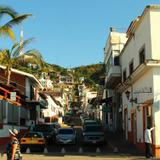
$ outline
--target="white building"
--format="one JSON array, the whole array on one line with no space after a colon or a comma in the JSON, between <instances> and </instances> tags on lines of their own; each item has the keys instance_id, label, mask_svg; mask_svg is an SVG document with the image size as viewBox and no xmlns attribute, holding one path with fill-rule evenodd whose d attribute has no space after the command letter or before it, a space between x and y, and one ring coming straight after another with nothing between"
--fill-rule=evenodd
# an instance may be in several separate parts
<instances>
[{"instance_id":1,"label":"white building","mask_svg":"<svg viewBox=\"0 0 160 160\"><path fill-rule=\"evenodd\" d=\"M124 46L126 42L127 38L125 33L121 33L112 28L110 28L110 32L104 49L104 54L105 74L106 74L105 81L105 88L103 94L103 99L105 99L105 100L102 104L102 109L103 113L102 120L103 124L108 130L112 131L121 130L122 128L122 110L120 110L121 105L120 102L120 95L117 91L116 87L121 81L121 70L119 57L120 53ZM111 101L110 99L112 99L112 103Z\"/></svg>"},{"instance_id":2,"label":"white building","mask_svg":"<svg viewBox=\"0 0 160 160\"><path fill-rule=\"evenodd\" d=\"M48 90L48 89L51 90L53 89L53 82L49 77L47 74L48 73L43 72L41 78L39 80L44 88Z\"/></svg>"},{"instance_id":3,"label":"white building","mask_svg":"<svg viewBox=\"0 0 160 160\"><path fill-rule=\"evenodd\" d=\"M156 157L160 157L160 133L160 87L159 83L160 79L160 44L159 46L160 38L160 5L152 5L146 7L141 15L133 21L131 23L127 31L127 37L128 39L125 45L120 54L120 64L121 68L119 73L121 73L120 79L115 88L120 95L119 102L115 98L115 102L119 103L122 107L123 127L126 139L127 140L136 145L139 149L144 150L145 146L144 141L144 131L147 126L156 126L154 131L152 135L153 139L153 150ZM109 70L107 80L115 74L116 70L114 68ZM108 81L107 87L112 86L112 80L110 84Z\"/></svg>"},{"instance_id":4,"label":"white building","mask_svg":"<svg viewBox=\"0 0 160 160\"><path fill-rule=\"evenodd\" d=\"M47 102L46 108L41 110L42 113L44 117L46 123L47 122L51 122L58 118L60 118L58 117L64 114L63 108L60 102L54 98L51 94L46 92L45 94L45 92L41 92L40 95L42 94L45 98Z\"/></svg>"},{"instance_id":5,"label":"white building","mask_svg":"<svg viewBox=\"0 0 160 160\"><path fill-rule=\"evenodd\" d=\"M88 90L90 89L85 89L84 93L85 91L84 95L85 94L84 104L84 108L83 109L85 113L90 114L94 114L94 109L92 108L92 104L90 104L90 101L93 101L91 100L97 97L97 92L93 91Z\"/></svg>"}]
</instances>

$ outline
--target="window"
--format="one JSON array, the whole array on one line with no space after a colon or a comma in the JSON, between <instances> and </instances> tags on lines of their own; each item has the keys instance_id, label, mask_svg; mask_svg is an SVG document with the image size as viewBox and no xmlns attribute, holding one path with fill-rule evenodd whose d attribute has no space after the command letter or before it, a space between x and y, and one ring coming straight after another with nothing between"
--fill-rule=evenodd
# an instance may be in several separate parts
<instances>
[{"instance_id":1,"label":"window","mask_svg":"<svg viewBox=\"0 0 160 160\"><path fill-rule=\"evenodd\" d=\"M123 72L123 83L126 79L126 68Z\"/></svg>"},{"instance_id":2,"label":"window","mask_svg":"<svg viewBox=\"0 0 160 160\"><path fill-rule=\"evenodd\" d=\"M119 56L115 56L117 57L114 57L114 65L120 65L119 62Z\"/></svg>"},{"instance_id":3,"label":"window","mask_svg":"<svg viewBox=\"0 0 160 160\"><path fill-rule=\"evenodd\" d=\"M131 75L132 74L134 69L134 65L133 60L132 60L129 65L129 74Z\"/></svg>"},{"instance_id":4,"label":"window","mask_svg":"<svg viewBox=\"0 0 160 160\"><path fill-rule=\"evenodd\" d=\"M146 107L146 127L149 126L147 127L151 127L151 117L152 119L151 114L151 106L147 106L149 107Z\"/></svg>"},{"instance_id":5,"label":"window","mask_svg":"<svg viewBox=\"0 0 160 160\"><path fill-rule=\"evenodd\" d=\"M144 47L140 50L139 55L139 63L141 64L145 62L145 48Z\"/></svg>"}]
</instances>

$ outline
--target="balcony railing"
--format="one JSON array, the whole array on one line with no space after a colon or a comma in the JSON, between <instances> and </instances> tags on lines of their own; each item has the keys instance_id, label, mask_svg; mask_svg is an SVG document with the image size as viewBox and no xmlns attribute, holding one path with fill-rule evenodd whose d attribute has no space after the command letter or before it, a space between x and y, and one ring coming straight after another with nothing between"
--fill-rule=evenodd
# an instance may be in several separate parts
<instances>
[{"instance_id":1,"label":"balcony railing","mask_svg":"<svg viewBox=\"0 0 160 160\"><path fill-rule=\"evenodd\" d=\"M111 66L107 75L107 79L106 77L105 82L107 84L105 84L107 88L111 88L111 89L115 88L117 84L121 82L121 70L120 66Z\"/></svg>"}]
</instances>

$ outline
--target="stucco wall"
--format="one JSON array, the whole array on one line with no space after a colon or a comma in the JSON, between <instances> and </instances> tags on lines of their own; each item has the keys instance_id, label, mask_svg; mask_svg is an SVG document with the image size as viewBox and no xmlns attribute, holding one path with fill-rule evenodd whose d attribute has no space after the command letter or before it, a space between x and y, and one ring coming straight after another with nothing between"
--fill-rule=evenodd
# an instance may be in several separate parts
<instances>
[{"instance_id":1,"label":"stucco wall","mask_svg":"<svg viewBox=\"0 0 160 160\"><path fill-rule=\"evenodd\" d=\"M127 44L125 47L125 48L120 57L122 69L122 73L125 68L127 72L127 76L129 76L129 64L133 58L134 62L134 70L139 64L139 52L141 48L145 45L146 55L146 59L150 59L151 58L150 53L151 55L151 41L150 34L151 36L150 29L150 18L148 13L147 13L143 20L137 28L137 29L134 34L132 38Z\"/></svg>"},{"instance_id":2,"label":"stucco wall","mask_svg":"<svg viewBox=\"0 0 160 160\"><path fill-rule=\"evenodd\" d=\"M152 48L151 49L152 57L150 58L155 59L160 59L160 42L159 44L160 40L160 9L157 9L155 10L151 12L150 11L151 19L150 18L151 22L150 20L151 28L151 37L152 35L151 44Z\"/></svg>"},{"instance_id":3,"label":"stucco wall","mask_svg":"<svg viewBox=\"0 0 160 160\"><path fill-rule=\"evenodd\" d=\"M153 84L154 88L154 99L153 110L152 110L155 121L155 126L156 124L155 131L155 139L156 145L160 145L160 124L159 126L160 122L160 68L154 68Z\"/></svg>"},{"instance_id":4,"label":"stucco wall","mask_svg":"<svg viewBox=\"0 0 160 160\"><path fill-rule=\"evenodd\" d=\"M137 82L133 84L133 92L139 92L141 93L133 94L134 98L137 98L137 102L140 103L142 103L153 98L153 92L152 90L152 93L142 93L145 92L149 92L151 87L152 89L153 90L153 71L152 69L147 72L143 76L139 78L139 80L135 81ZM136 110L137 106L140 106L140 111L137 110L137 142L143 142L143 119L142 104L134 104L134 107Z\"/></svg>"}]
</instances>

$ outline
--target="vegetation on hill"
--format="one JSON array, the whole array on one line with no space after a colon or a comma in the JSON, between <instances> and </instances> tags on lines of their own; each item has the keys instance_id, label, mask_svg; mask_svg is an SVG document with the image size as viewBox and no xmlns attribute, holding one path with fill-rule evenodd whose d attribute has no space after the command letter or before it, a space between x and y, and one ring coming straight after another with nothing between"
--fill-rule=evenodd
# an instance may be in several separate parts
<instances>
[{"instance_id":1,"label":"vegetation on hill","mask_svg":"<svg viewBox=\"0 0 160 160\"><path fill-rule=\"evenodd\" d=\"M94 90L96 90L97 86L97 84L100 84L101 82L101 77L104 77L104 65L100 63L98 64L93 64L85 66L81 66L73 68L71 68L68 72L68 69L62 67L54 64L45 63L44 68L38 68L34 66L29 66L31 67L19 65L18 64L15 66L14 67L23 71L28 72L35 75L36 76L40 77L40 76L42 72L46 72L49 73L51 80L54 80L52 81L56 82L56 78L58 74L65 76L72 74L73 77L75 82L78 83L79 83L82 81L84 82L86 86L93 89Z\"/></svg>"},{"instance_id":2,"label":"vegetation on hill","mask_svg":"<svg viewBox=\"0 0 160 160\"><path fill-rule=\"evenodd\" d=\"M84 79L85 86L86 85L90 88L96 89L97 84L100 84L101 83L100 79L101 81L101 77L104 77L104 65L100 63L98 64L94 64L85 66L81 66L79 67L73 68L74 72L74 75L75 81L79 81L81 77L82 78Z\"/></svg>"}]
</instances>

